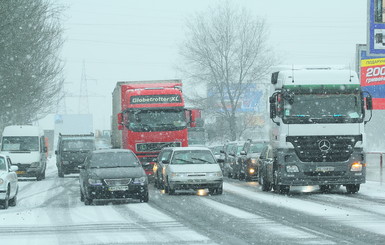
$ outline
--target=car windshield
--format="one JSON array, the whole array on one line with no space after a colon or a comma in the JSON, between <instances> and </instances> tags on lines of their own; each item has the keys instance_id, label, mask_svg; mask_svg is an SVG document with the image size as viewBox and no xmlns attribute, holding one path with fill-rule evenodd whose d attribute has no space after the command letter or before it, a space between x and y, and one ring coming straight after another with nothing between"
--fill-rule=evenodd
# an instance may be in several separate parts
<instances>
[{"instance_id":1,"label":"car windshield","mask_svg":"<svg viewBox=\"0 0 385 245\"><path fill-rule=\"evenodd\" d=\"M254 153L261 153L266 144L264 143L252 143L251 146L251 152Z\"/></svg>"},{"instance_id":2,"label":"car windshield","mask_svg":"<svg viewBox=\"0 0 385 245\"><path fill-rule=\"evenodd\" d=\"M215 161L210 151L208 150L187 150L185 151L177 151L175 152L171 161L171 164L215 164Z\"/></svg>"},{"instance_id":3,"label":"car windshield","mask_svg":"<svg viewBox=\"0 0 385 245\"><path fill-rule=\"evenodd\" d=\"M89 167L92 168L107 168L126 167L136 167L140 166L140 164L138 160L133 153L128 153L115 152L111 153L96 153L91 155L89 163Z\"/></svg>"},{"instance_id":4,"label":"car windshield","mask_svg":"<svg viewBox=\"0 0 385 245\"><path fill-rule=\"evenodd\" d=\"M2 157L0 157L0 171L5 171L7 169L6 166L6 162L4 158Z\"/></svg>"}]
</instances>

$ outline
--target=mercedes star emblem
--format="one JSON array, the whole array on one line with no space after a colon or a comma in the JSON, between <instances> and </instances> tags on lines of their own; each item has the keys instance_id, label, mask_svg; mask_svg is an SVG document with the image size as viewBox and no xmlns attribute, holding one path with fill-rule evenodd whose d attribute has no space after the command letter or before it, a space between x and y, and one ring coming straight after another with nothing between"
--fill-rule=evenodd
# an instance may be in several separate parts
<instances>
[{"instance_id":1,"label":"mercedes star emblem","mask_svg":"<svg viewBox=\"0 0 385 245\"><path fill-rule=\"evenodd\" d=\"M322 151L326 151L330 150L331 146L331 144L328 140L324 139L322 140L320 140L318 144L320 150Z\"/></svg>"}]
</instances>

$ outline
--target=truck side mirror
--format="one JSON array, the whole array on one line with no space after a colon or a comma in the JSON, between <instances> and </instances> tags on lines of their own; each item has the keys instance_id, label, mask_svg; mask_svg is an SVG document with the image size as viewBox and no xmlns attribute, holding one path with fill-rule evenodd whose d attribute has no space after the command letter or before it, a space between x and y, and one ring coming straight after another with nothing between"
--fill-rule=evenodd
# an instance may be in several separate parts
<instances>
[{"instance_id":1,"label":"truck side mirror","mask_svg":"<svg viewBox=\"0 0 385 245\"><path fill-rule=\"evenodd\" d=\"M117 120L118 126L117 124L118 130L123 130L123 115L122 113L118 113L117 116Z\"/></svg>"},{"instance_id":2,"label":"truck side mirror","mask_svg":"<svg viewBox=\"0 0 385 245\"><path fill-rule=\"evenodd\" d=\"M366 99L366 109L369 110L373 110L373 103L372 98L371 96L367 96Z\"/></svg>"},{"instance_id":3,"label":"truck side mirror","mask_svg":"<svg viewBox=\"0 0 385 245\"><path fill-rule=\"evenodd\" d=\"M275 103L270 103L270 118L273 119L277 116L276 110L276 106Z\"/></svg>"}]
</instances>

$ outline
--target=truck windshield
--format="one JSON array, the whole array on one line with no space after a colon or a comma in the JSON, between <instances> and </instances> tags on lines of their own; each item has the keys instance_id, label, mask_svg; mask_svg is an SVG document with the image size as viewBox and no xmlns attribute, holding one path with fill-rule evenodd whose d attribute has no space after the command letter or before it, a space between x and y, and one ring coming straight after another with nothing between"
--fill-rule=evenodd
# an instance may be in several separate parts
<instances>
[{"instance_id":1,"label":"truck windshield","mask_svg":"<svg viewBox=\"0 0 385 245\"><path fill-rule=\"evenodd\" d=\"M363 121L363 104L359 93L348 93L344 94L336 93L310 93L306 94L298 93L292 93L289 98L283 98L283 122L288 124L301 123L305 124L316 123L357 123Z\"/></svg>"},{"instance_id":2,"label":"truck windshield","mask_svg":"<svg viewBox=\"0 0 385 245\"><path fill-rule=\"evenodd\" d=\"M39 137L35 136L13 136L11 137L3 137L2 146L2 151L39 151Z\"/></svg>"},{"instance_id":3,"label":"truck windshield","mask_svg":"<svg viewBox=\"0 0 385 245\"><path fill-rule=\"evenodd\" d=\"M94 149L94 141L92 140L77 140L73 139L75 140L63 140L62 145L63 152L64 151L90 151Z\"/></svg>"},{"instance_id":4,"label":"truck windshield","mask_svg":"<svg viewBox=\"0 0 385 245\"><path fill-rule=\"evenodd\" d=\"M184 110L177 110L140 110L130 111L128 114L129 123L126 126L131 130L135 132L142 132L165 131L173 131L185 129L187 125L186 118Z\"/></svg>"}]
</instances>

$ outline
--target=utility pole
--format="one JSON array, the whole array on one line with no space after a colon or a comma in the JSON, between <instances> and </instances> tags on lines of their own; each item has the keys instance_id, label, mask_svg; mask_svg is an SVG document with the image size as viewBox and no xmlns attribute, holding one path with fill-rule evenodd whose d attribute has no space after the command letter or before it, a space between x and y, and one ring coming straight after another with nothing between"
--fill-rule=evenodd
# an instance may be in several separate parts
<instances>
[{"instance_id":1,"label":"utility pole","mask_svg":"<svg viewBox=\"0 0 385 245\"><path fill-rule=\"evenodd\" d=\"M85 63L83 60L83 67L82 71L80 87L79 100L79 109L78 113L81 114L89 114L88 94L87 87L87 79L86 74Z\"/></svg>"}]
</instances>

